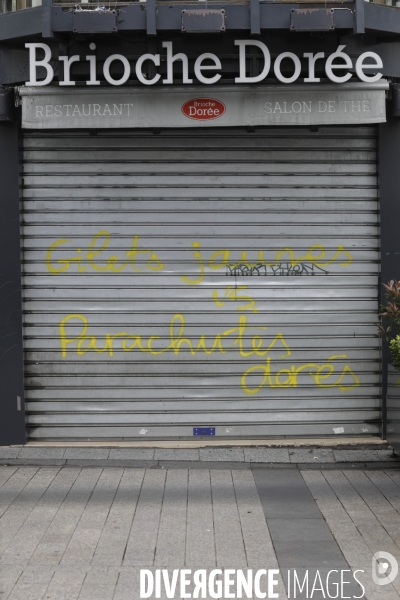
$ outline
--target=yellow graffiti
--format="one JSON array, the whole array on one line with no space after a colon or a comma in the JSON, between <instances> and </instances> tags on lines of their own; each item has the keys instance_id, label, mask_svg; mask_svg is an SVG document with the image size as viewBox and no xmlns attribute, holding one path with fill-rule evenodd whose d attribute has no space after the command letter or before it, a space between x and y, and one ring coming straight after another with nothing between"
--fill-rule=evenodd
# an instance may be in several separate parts
<instances>
[{"instance_id":1,"label":"yellow graffiti","mask_svg":"<svg viewBox=\"0 0 400 600\"><path fill-rule=\"evenodd\" d=\"M81 314L75 313L66 316L60 323L59 329L60 333L61 353L63 358L67 357L68 346L77 343L76 352L80 357L90 350L100 353L107 352L112 356L114 352L113 341L118 338L123 338L121 348L125 351L131 351L136 348L140 351L149 353L154 356L170 351L178 355L182 346L186 345L192 356L201 351L207 354L213 354L217 349L222 355L237 346L240 355L245 358L254 355L264 357L279 341L285 350L281 357L289 356L291 352L282 334L278 333L272 340L267 348L263 348L263 338L256 334L251 337L251 350L245 351L244 342L251 329L266 330L267 327L247 325L246 315L240 316L238 320L238 326L224 331L215 336L210 349L206 347L206 335L201 335L197 345L185 335L185 317L180 314L175 314L171 320L169 330L169 345L163 349L155 350L152 343L156 340L161 340L161 336L150 336L146 344L141 335L130 335L126 332L121 332L113 335L105 334L105 344L100 348L96 336L87 335L89 323L87 318ZM81 330L79 334L73 337L68 337L66 327L73 320L81 321ZM230 339L231 343L229 347L224 347L223 342L230 336L236 336Z\"/></svg>"},{"instance_id":2,"label":"yellow graffiti","mask_svg":"<svg viewBox=\"0 0 400 600\"><path fill-rule=\"evenodd\" d=\"M200 267L200 274L198 278L196 279L192 279L185 277L187 276L182 276L183 281L185 281L185 283L192 284L196 285L202 282L204 278L204 267L202 259L200 252L194 251L194 256L198 259ZM200 248L201 244L198 242L193 242L192 247L196 249L196 248Z\"/></svg>"},{"instance_id":3,"label":"yellow graffiti","mask_svg":"<svg viewBox=\"0 0 400 600\"><path fill-rule=\"evenodd\" d=\"M242 358L260 357L265 359L265 364L251 366L241 376L241 385L244 392L249 395L257 394L266 385L272 388L298 387L298 375L305 372L313 378L316 385L321 388L330 388L337 387L342 393L352 390L360 385L359 379L346 363L340 374L334 381L328 379L336 374L334 361L349 358L344 354L330 356L325 364L308 363L279 370L274 376L272 372L270 351L278 344L283 346L283 351L280 355L281 359L291 357L291 350L282 333L277 333L274 337L265 339L258 333L251 334L249 330L267 330L266 326L249 326L245 314L238 317L238 326L218 333L209 340L203 333L196 342L185 335L185 317L181 314L175 314L170 321L167 346L155 349L153 344L163 342L163 337L155 335L148 337L147 341L139 334L132 335L125 331L114 334L106 333L104 342L99 343L96 336L88 334L89 324L88 320L83 314L73 313L63 318L59 325L61 352L63 358L67 357L72 345L76 354L81 357L91 350L97 353L108 353L110 357L114 357L114 344L119 341L121 351L128 352L135 350L155 356L169 352L179 355L183 347L194 357L200 352L209 355L216 353L224 354L235 349ZM250 385L249 376L260 375L262 380L256 385ZM79 333L71 336L66 329L71 326L80 328ZM350 379L350 383L344 383L345 378ZM249 347L245 348L246 340Z\"/></svg>"},{"instance_id":4,"label":"yellow graffiti","mask_svg":"<svg viewBox=\"0 0 400 600\"><path fill-rule=\"evenodd\" d=\"M307 253L303 256L296 258L291 248L285 248L276 252L276 261L279 262L285 253L289 254L290 262L293 267L301 262L308 262L318 267L322 267L327 266L337 260L342 253L348 259L340 262L340 266L345 267L350 266L353 260L351 254L341 245L339 245L337 250L332 259L326 260L326 252L323 246L319 244L312 245Z\"/></svg>"},{"instance_id":5,"label":"yellow graffiti","mask_svg":"<svg viewBox=\"0 0 400 600\"><path fill-rule=\"evenodd\" d=\"M360 382L358 378L348 365L345 365L340 376L336 381L324 384L324 380L332 376L335 372L335 368L333 364L329 363L318 366L316 363L307 363L296 368L293 364L290 368L282 369L277 372L274 379L271 370L271 357L267 357L265 365L257 365L249 368L243 375L241 379L241 384L244 392L250 395L257 394L267 383L272 388L279 388L298 387L297 377L303 371L305 371L314 378L317 387L328 388L338 387L343 392L349 391L359 386ZM262 375L261 383L251 388L247 382L247 378L253 374L258 374ZM352 385L342 385L342 381L346 375L350 375L353 379ZM338 356L331 356L328 360L335 360ZM347 355L342 355L342 358L347 358ZM282 381L283 376L287 377Z\"/></svg>"},{"instance_id":6,"label":"yellow graffiti","mask_svg":"<svg viewBox=\"0 0 400 600\"><path fill-rule=\"evenodd\" d=\"M238 294L240 291L248 289L248 286L238 286L237 288L233 288L229 285L227 287L221 300L219 298L217 289L212 292L212 297L214 301L219 308L222 308L225 304L227 300L235 301L245 301L248 303L237 307L237 310L240 311L251 310L256 313L258 310L255 306L255 301L251 296Z\"/></svg>"},{"instance_id":7,"label":"yellow graffiti","mask_svg":"<svg viewBox=\"0 0 400 600\"><path fill-rule=\"evenodd\" d=\"M303 262L314 265L320 268L325 267L341 258L339 265L342 267L347 267L351 265L353 261L352 255L342 245L338 245L337 250L331 258L327 258L325 248L319 244L314 244L310 248L304 255L296 257L294 251L289 246L279 250L276 250L275 261L266 262L264 258L264 251L259 251L257 260L251 264L247 257L247 251L243 251L238 261L232 263L230 258L231 252L229 249L221 249L214 252L210 257L208 261L209 268L213 270L218 270L228 266L232 269L240 265L245 265L250 269L256 266L273 266L281 261L282 257L286 254L288 255L287 261L293 267ZM183 275L180 277L187 283L197 285L203 282L205 273L205 267L207 261L202 254L200 242L195 242L191 245L196 249L193 256L197 259L198 267L200 272L198 278L190 279Z\"/></svg>"},{"instance_id":8,"label":"yellow graffiti","mask_svg":"<svg viewBox=\"0 0 400 600\"><path fill-rule=\"evenodd\" d=\"M108 249L111 239L111 234L105 229L95 234L89 244L89 248L85 254L80 247L73 250L74 254L65 258L53 259L54 252L66 244L70 244L71 240L65 238L57 240L51 245L46 255L46 262L49 273L57 275L66 272L72 265L76 264L78 272L85 272L89 268L99 272L119 273L129 266L136 272L141 272L147 269L154 271L160 271L164 269L164 265L153 250L139 248L139 235L134 235L131 249L125 253L125 257L122 261L115 254L104 259L104 254ZM242 251L239 260L232 262L231 257L232 250L226 249L219 249L212 253L208 260L203 256L200 242L195 241L191 244L199 273L197 277L189 277L185 275L181 275L182 280L189 285L198 285L204 281L206 263L211 270L219 270L227 266L233 269L240 265L245 265L250 269L259 266L271 267L280 262L283 256L287 255L285 260L293 267L303 262L321 268L338 261L341 267L347 267L352 264L353 259L351 255L342 245L338 246L335 254L328 259L326 249L320 244L313 244L304 255L296 256L292 248L286 247L275 251L275 260L267 262L264 258L264 251L258 251L258 256L255 262L249 262L248 257L248 251ZM137 263L143 264L143 258L147 259L143 267ZM253 308L249 306L242 310L248 310ZM252 301L247 296L245 300Z\"/></svg>"},{"instance_id":9,"label":"yellow graffiti","mask_svg":"<svg viewBox=\"0 0 400 600\"><path fill-rule=\"evenodd\" d=\"M117 273L122 271L130 265L135 272L140 272L148 269L154 271L160 271L164 269L164 265L159 259L156 253L151 250L143 249L139 249L139 235L134 235L131 250L126 252L126 260L120 264L118 256L114 255L102 260L103 265L98 263L101 261L102 255L108 248L111 239L111 235L108 231L104 230L97 233L92 239L89 245L89 249L87 253L83 255L81 247L75 250L77 255L62 259L53 260L53 254L56 249L65 244L70 243L70 239L62 239L58 240L51 245L46 256L46 262L49 273L58 274L65 272L76 262L78 271L82 272L86 271L88 266L92 269L98 272L106 272ZM137 263L139 258L147 257L144 267L139 267Z\"/></svg>"}]
</instances>

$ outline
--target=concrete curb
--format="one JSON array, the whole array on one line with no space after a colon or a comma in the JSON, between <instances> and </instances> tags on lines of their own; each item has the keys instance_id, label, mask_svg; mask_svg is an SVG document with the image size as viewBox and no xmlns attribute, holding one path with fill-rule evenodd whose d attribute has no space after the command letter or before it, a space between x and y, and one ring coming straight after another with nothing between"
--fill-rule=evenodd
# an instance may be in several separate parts
<instances>
[{"instance_id":1,"label":"concrete curb","mask_svg":"<svg viewBox=\"0 0 400 600\"><path fill-rule=\"evenodd\" d=\"M400 470L400 460L368 462L343 462L281 463L261 462L205 461L189 461L177 460L169 461L161 460L157 461L151 460L116 460L54 459L0 459L0 466L37 467L59 467L96 468L125 468L148 469L200 469L219 470L223 469L234 470L280 469L315 470L354 470L391 469Z\"/></svg>"}]
</instances>

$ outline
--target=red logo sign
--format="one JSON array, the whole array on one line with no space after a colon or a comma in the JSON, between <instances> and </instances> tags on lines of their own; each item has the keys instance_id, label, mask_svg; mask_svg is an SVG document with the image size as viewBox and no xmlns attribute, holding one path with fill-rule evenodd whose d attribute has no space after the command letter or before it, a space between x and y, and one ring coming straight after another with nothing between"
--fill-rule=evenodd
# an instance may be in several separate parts
<instances>
[{"instance_id":1,"label":"red logo sign","mask_svg":"<svg viewBox=\"0 0 400 600\"><path fill-rule=\"evenodd\" d=\"M195 98L184 103L181 110L186 117L197 120L209 120L218 118L224 114L226 109L225 105L221 101L211 98Z\"/></svg>"}]
</instances>

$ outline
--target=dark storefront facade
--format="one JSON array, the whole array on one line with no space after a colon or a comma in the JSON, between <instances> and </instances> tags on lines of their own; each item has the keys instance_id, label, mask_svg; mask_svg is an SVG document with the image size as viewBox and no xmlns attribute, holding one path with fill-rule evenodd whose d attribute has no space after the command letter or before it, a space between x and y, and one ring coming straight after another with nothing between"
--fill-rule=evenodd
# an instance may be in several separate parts
<instances>
[{"instance_id":1,"label":"dark storefront facade","mask_svg":"<svg viewBox=\"0 0 400 600\"><path fill-rule=\"evenodd\" d=\"M148 1L108 10L75 10L51 5L1 16L2 20L41 13L41 32L22 30L1 42L3 120L1 126L3 201L3 296L2 375L4 381L1 443L64 441L104 441L212 438L223 440L275 437L385 437L387 356L376 334L381 282L396 277L398 266L399 178L398 71L397 8L359 3L333 6L259 3L200 6Z\"/></svg>"}]
</instances>

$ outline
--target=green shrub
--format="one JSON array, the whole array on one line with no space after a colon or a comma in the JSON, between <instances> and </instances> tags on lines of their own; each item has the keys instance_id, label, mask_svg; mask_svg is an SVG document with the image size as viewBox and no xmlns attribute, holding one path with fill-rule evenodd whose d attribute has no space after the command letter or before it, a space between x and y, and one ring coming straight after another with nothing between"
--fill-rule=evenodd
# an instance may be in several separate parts
<instances>
[{"instance_id":1,"label":"green shrub","mask_svg":"<svg viewBox=\"0 0 400 600\"><path fill-rule=\"evenodd\" d=\"M394 367L398 370L400 371L400 335L396 335L396 337L392 339L389 343L390 350Z\"/></svg>"},{"instance_id":2,"label":"green shrub","mask_svg":"<svg viewBox=\"0 0 400 600\"><path fill-rule=\"evenodd\" d=\"M378 332L380 336L384 337L389 344L393 364L398 371L400 371L400 281L392 280L386 284L384 284L386 302L382 306L379 315L382 319L381 323L378 324Z\"/></svg>"}]
</instances>

